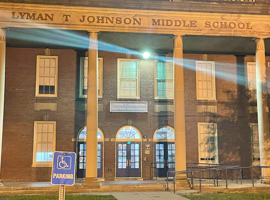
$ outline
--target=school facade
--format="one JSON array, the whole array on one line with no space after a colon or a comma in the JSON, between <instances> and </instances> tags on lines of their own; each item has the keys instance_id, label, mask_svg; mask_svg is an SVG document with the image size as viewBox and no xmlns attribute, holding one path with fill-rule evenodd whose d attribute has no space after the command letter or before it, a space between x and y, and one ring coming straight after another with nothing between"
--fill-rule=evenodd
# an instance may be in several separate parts
<instances>
[{"instance_id":1,"label":"school facade","mask_svg":"<svg viewBox=\"0 0 270 200\"><path fill-rule=\"evenodd\" d=\"M196 5L195 1L185 2L141 2L142 7L133 8L132 4L99 6L89 0L87 5L62 2L57 5L53 3L38 3L33 0L29 3L0 1L0 25L1 109L1 181L50 181L53 151L77 152L76 177L94 185L97 180L140 179L152 179L154 169L159 177L166 177L167 171L178 171L185 170L188 163L206 163L239 165L243 166L258 165L268 165L269 120L268 115L268 78L270 62L270 45L269 10L256 11L268 2L242 2L241 6L247 8L234 11L229 10L230 3L219 2L213 9L217 12L210 12L207 1L204 6L191 11L181 4L189 4ZM143 58L142 53L146 50L151 54L150 58Z\"/></svg>"}]
</instances>

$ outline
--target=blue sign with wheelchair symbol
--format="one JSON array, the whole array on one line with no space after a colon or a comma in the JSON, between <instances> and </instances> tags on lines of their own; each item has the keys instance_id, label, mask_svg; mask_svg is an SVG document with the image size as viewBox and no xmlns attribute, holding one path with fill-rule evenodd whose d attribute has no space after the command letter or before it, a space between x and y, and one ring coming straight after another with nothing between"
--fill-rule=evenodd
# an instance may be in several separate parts
<instances>
[{"instance_id":1,"label":"blue sign with wheelchair symbol","mask_svg":"<svg viewBox=\"0 0 270 200\"><path fill-rule=\"evenodd\" d=\"M53 161L52 176L51 183L54 185L74 185L75 181L75 168L76 154L73 152L55 152L54 155Z\"/></svg>"}]
</instances>

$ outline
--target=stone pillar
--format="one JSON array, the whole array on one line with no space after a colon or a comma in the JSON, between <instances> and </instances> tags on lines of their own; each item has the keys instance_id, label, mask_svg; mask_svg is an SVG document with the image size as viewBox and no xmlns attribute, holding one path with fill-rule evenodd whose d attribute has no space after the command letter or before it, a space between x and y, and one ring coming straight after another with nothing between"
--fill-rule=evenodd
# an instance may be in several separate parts
<instances>
[{"instance_id":1,"label":"stone pillar","mask_svg":"<svg viewBox=\"0 0 270 200\"><path fill-rule=\"evenodd\" d=\"M185 126L185 115L184 82L184 78L183 55L183 45L182 36L175 35L174 40L174 120L175 142L175 171L181 171L186 170L186 147ZM177 175L176 185L179 190L181 186L182 187L188 187L186 174Z\"/></svg>"},{"instance_id":2,"label":"stone pillar","mask_svg":"<svg viewBox=\"0 0 270 200\"><path fill-rule=\"evenodd\" d=\"M0 172L1 170L1 164L2 146L2 141L3 129L4 111L4 103L5 85L5 68L6 50L6 40L5 31L2 29L0 29Z\"/></svg>"},{"instance_id":3,"label":"stone pillar","mask_svg":"<svg viewBox=\"0 0 270 200\"><path fill-rule=\"evenodd\" d=\"M259 140L260 154L260 165L262 166L269 165L270 163L270 147L269 138L270 140L269 131L269 119L268 115L269 113L268 109L267 94L267 81L266 76L265 53L265 48L264 39L260 38L259 38L257 39L256 40L256 77L257 83L256 87L257 91L257 105L258 127ZM264 170L263 171L263 176L267 176L268 182L270 181L270 169L266 169Z\"/></svg>"},{"instance_id":4,"label":"stone pillar","mask_svg":"<svg viewBox=\"0 0 270 200\"><path fill-rule=\"evenodd\" d=\"M98 90L97 86L98 78L98 33L92 31L89 35L89 39L88 62L88 77L87 96L87 100L86 123L87 127L86 150L86 174L84 184L91 187L99 187L99 183L97 180L97 141L98 119Z\"/></svg>"}]
</instances>

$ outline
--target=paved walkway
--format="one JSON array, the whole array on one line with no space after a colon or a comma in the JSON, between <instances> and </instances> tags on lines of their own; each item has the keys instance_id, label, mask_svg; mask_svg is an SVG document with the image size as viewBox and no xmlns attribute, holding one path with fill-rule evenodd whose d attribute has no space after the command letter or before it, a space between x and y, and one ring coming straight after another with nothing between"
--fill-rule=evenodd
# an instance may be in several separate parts
<instances>
[{"instance_id":1,"label":"paved walkway","mask_svg":"<svg viewBox=\"0 0 270 200\"><path fill-rule=\"evenodd\" d=\"M174 194L173 192L163 192L158 191L154 192L115 192L97 193L91 193L94 195L111 195L118 199L119 200L158 200L188 200L187 198L183 197L178 194Z\"/></svg>"}]
</instances>

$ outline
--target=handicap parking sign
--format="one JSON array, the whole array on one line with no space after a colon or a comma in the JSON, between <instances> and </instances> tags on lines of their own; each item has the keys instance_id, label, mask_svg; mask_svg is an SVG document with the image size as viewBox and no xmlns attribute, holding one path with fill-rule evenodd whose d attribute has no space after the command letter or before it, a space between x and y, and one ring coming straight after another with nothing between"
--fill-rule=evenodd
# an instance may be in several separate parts
<instances>
[{"instance_id":1,"label":"handicap parking sign","mask_svg":"<svg viewBox=\"0 0 270 200\"><path fill-rule=\"evenodd\" d=\"M75 168L76 154L73 152L55 152L54 154L53 163L52 174L51 183L54 185L74 185L75 181Z\"/></svg>"}]
</instances>

